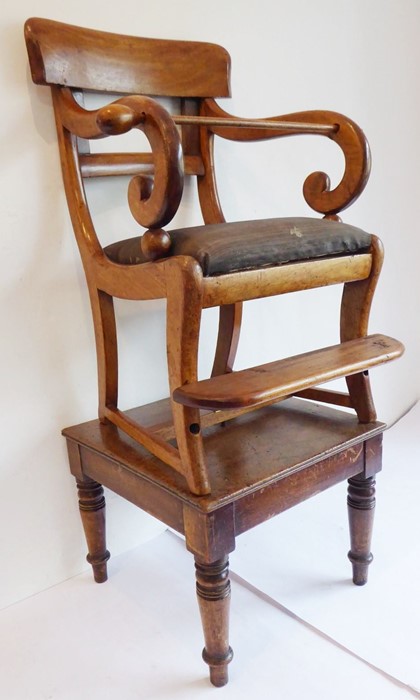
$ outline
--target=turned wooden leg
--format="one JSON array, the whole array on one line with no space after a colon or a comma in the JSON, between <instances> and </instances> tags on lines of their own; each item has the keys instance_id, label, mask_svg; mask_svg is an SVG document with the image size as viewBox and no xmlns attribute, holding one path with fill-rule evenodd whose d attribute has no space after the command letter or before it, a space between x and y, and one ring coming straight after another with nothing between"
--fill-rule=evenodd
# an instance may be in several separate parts
<instances>
[{"instance_id":1,"label":"turned wooden leg","mask_svg":"<svg viewBox=\"0 0 420 700\"><path fill-rule=\"evenodd\" d=\"M364 478L363 475L358 475L348 480L348 508L351 548L348 555L353 567L353 582L357 585L363 585L367 582L368 574L368 566L373 561L373 556L370 550L375 506L375 481L374 477Z\"/></svg>"},{"instance_id":2,"label":"turned wooden leg","mask_svg":"<svg viewBox=\"0 0 420 700\"><path fill-rule=\"evenodd\" d=\"M230 595L229 566L228 557L210 564L205 564L196 559L197 593L205 640L205 647L203 651L203 658L210 668L210 679L212 684L218 687L225 685L228 681L228 671L227 666L233 658L233 652L229 644L229 617Z\"/></svg>"},{"instance_id":3,"label":"turned wooden leg","mask_svg":"<svg viewBox=\"0 0 420 700\"><path fill-rule=\"evenodd\" d=\"M95 582L100 583L107 581L107 562L110 557L110 553L106 548L105 517L105 501L103 487L98 483L89 479L82 480L76 479L79 498L79 508L86 539L88 548L87 560L92 566Z\"/></svg>"}]
</instances>

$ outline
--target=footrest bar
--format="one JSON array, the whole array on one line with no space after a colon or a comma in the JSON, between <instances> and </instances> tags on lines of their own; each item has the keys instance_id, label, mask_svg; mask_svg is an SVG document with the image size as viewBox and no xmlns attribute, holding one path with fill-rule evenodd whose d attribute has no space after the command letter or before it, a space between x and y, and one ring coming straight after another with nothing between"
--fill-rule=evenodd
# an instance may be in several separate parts
<instances>
[{"instance_id":1,"label":"footrest bar","mask_svg":"<svg viewBox=\"0 0 420 700\"><path fill-rule=\"evenodd\" d=\"M398 341L385 335L375 334L317 350L248 369L230 373L179 387L173 393L174 401L187 406L215 410L225 408L236 408L257 405L263 402L284 397L325 382L366 371L371 368L397 358L404 352L404 346Z\"/></svg>"}]
</instances>

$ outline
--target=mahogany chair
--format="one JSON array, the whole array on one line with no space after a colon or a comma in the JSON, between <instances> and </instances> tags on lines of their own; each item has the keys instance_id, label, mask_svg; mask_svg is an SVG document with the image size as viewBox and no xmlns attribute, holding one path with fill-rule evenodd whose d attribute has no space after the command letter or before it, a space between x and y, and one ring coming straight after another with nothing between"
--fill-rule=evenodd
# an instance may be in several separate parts
<instances>
[{"instance_id":1,"label":"mahogany chair","mask_svg":"<svg viewBox=\"0 0 420 700\"><path fill-rule=\"evenodd\" d=\"M377 422L369 382L368 369L401 355L402 345L388 336L367 334L369 311L384 256L379 238L341 222L338 214L358 197L368 180L370 161L368 144L359 126L338 112L312 111L260 120L231 117L214 100L229 97L230 57L222 47L206 43L136 38L76 27L35 17L26 22L25 34L33 81L51 88L68 206L87 279L95 329L99 384L99 420L66 430L71 469L78 482L81 513L96 581L106 580L103 485L108 486L184 534L187 546L196 556L198 594L206 641L204 653L214 685L227 683L227 665L232 655L228 642L228 553L234 549L236 535L345 477L350 479L349 504L354 582L366 582L374 498L374 475L380 468L380 438L385 425ZM332 190L327 175L317 171L306 178L303 188L304 200L324 218L282 218L226 223L218 200L213 153L214 135L236 141L255 141L306 133L324 135L339 145L346 161L342 181ZM243 301L339 283L343 284L339 344L234 373ZM127 411L118 409L118 362L113 297L136 300L167 299L167 348L170 400ZM128 202L133 217L144 230L136 237L102 247L92 221L83 186L84 178L129 175ZM220 323L212 377L198 382L197 359L202 308L220 307ZM196 176L204 225L176 230L166 230L178 208L186 176ZM134 128L144 132L152 150L146 153L90 153L88 141L126 133ZM125 95L96 110L84 109L83 93L91 91ZM337 377L346 377L348 394L317 387ZM176 98L177 114L169 114L157 100L161 97ZM322 405L329 404L355 409L353 414Z\"/></svg>"}]
</instances>

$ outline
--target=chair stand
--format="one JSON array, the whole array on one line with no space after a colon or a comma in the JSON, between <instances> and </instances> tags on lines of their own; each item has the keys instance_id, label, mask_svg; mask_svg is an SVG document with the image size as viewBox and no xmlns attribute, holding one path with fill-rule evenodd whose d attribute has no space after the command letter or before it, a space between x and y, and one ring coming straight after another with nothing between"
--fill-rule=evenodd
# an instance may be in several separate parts
<instances>
[{"instance_id":1,"label":"chair stand","mask_svg":"<svg viewBox=\"0 0 420 700\"><path fill-rule=\"evenodd\" d=\"M230 114L215 100L230 98L230 56L224 48L211 43L125 36L33 17L24 24L32 81L51 90L67 202L86 277L94 322L98 371L99 419L65 430L72 474L76 476L81 514L95 581L106 581L108 553L105 540L104 485L184 535L187 547L195 559L198 597L205 638L204 656L213 685L224 686L232 654L227 633L230 593L228 561L238 535L344 479L349 479L350 554L355 585L366 584L374 506L374 476L381 467L381 423L377 422L369 380L370 369L398 358L405 348L395 339L368 330L370 310L383 259L382 243L377 236L341 221L340 215L363 191L370 173L370 150L362 129L347 116L327 110L311 110L261 119L243 119ZM312 171L303 182L302 194L316 217L295 216L226 223L217 190L214 148L215 137L245 144L307 134L321 136L335 143L345 159L342 179L332 188L327 173ZM338 284L343 286L339 323L339 343L234 372L243 302ZM141 301L167 300L166 344L170 399L123 412L118 403L118 341L113 298ZM130 237L103 246L90 210L84 183L87 178L128 177L128 205L137 226ZM219 306L219 330L212 376L198 380L198 353L202 310ZM195 177L203 224L175 229L171 223L180 206L185 177ZM148 143L144 152L141 139L133 152L90 149L90 144L112 136L118 150L121 135L142 131ZM105 106L92 110L84 107L91 91L105 96ZM348 392L325 389L323 384L345 377ZM266 170L258 179L258 188L277 187ZM283 336L288 332L286 320L277 320ZM328 405L354 410L353 415Z\"/></svg>"},{"instance_id":2,"label":"chair stand","mask_svg":"<svg viewBox=\"0 0 420 700\"><path fill-rule=\"evenodd\" d=\"M348 505L351 547L349 557L353 567L353 580L356 585L366 584L368 568L372 560L370 548L375 500L375 475L381 468L381 455L383 423L376 422L361 424L352 414L297 398L292 398L238 417L224 424L213 425L203 431L211 484L211 494L199 497L191 493L181 475L152 456L132 439L113 425L92 421L65 430L71 470L77 481L80 509L89 552L88 557L97 582L105 582L108 553L105 538L105 504L102 485L114 491L185 536L186 546L195 558L197 594L205 640L203 657L210 669L210 679L213 685L222 686L228 682L228 665L234 656L229 644L229 617L230 589L228 556L234 549L237 536L332 485L348 479ZM168 402L161 402L132 410L136 420L163 422L169 410Z\"/></svg>"}]
</instances>

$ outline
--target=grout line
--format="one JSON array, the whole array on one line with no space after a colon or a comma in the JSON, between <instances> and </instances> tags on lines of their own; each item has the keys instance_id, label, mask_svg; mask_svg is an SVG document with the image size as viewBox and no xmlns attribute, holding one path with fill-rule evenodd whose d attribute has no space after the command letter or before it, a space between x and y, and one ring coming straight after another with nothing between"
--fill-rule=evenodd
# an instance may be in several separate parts
<instances>
[{"instance_id":1,"label":"grout line","mask_svg":"<svg viewBox=\"0 0 420 700\"><path fill-rule=\"evenodd\" d=\"M262 600L276 608L308 629L328 642L332 644L337 648L356 659L386 679L394 685L409 692L414 698L420 698L420 691L398 679L384 670L368 661L321 630L297 615L292 611L263 591L255 586L245 579L231 570L230 575L231 579L248 590Z\"/></svg>"}]
</instances>

